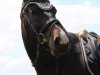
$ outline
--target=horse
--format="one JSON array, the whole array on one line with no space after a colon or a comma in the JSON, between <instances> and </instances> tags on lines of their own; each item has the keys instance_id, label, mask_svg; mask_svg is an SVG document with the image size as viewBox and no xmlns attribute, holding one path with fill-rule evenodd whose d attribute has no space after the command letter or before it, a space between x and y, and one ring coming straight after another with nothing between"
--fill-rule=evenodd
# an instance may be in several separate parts
<instances>
[{"instance_id":1,"label":"horse","mask_svg":"<svg viewBox=\"0 0 100 75\"><path fill-rule=\"evenodd\" d=\"M91 32L92 33L89 33L85 30L84 30L79 33L75 33L67 32L60 22L56 17L57 10L56 9L50 2L49 0L23 0L23 2L20 15L21 20L21 24L22 36L26 51L31 62L36 71L37 75L100 75L100 67L99 62L98 64L100 57L100 43L99 39L98 42L96 39L100 37L95 33ZM94 43L94 39L93 42L89 44L91 45L92 43L92 46L90 47L94 48L92 51L90 48L86 47L88 43L89 42L87 41L92 39L88 37L91 37L94 38L97 45L93 44ZM98 63L97 60L97 56L98 57ZM87 34L88 35L90 36L87 37ZM94 50L95 49L96 47L96 50ZM95 59L96 56L96 61ZM95 53L93 52L95 51ZM92 54L92 58L91 56ZM95 67L96 65L96 69Z\"/></svg>"}]
</instances>

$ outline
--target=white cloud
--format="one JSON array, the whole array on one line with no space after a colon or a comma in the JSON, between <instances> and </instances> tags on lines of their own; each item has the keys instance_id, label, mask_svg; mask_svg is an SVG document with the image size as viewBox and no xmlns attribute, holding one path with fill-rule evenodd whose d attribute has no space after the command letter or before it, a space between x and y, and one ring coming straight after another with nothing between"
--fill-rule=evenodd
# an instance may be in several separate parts
<instances>
[{"instance_id":1,"label":"white cloud","mask_svg":"<svg viewBox=\"0 0 100 75\"><path fill-rule=\"evenodd\" d=\"M75 32L73 31L77 32L80 30L78 29L84 28L88 28L88 29L93 26L97 26L97 24L99 28L100 26L100 20L99 22L100 16L100 7L96 7L91 5L89 1L85 1L83 4L71 5L67 5L57 6L58 12L57 16L58 18L68 31L70 31ZM89 30L93 30L93 31L95 30L91 29Z\"/></svg>"},{"instance_id":2,"label":"white cloud","mask_svg":"<svg viewBox=\"0 0 100 75\"><path fill-rule=\"evenodd\" d=\"M24 50L21 36L21 32L20 28L21 30L20 26L21 28L20 21L20 12L21 4L21 0L7 0L9 1L4 0L0 0L0 10L1 8L0 13L0 71L1 75L30 75L28 74L33 75L35 72L33 67L32 69L31 63L27 55L26 56L24 55L23 54L24 53L26 52L23 52L22 54L22 56L19 54L23 51L25 51Z\"/></svg>"},{"instance_id":3,"label":"white cloud","mask_svg":"<svg viewBox=\"0 0 100 75\"><path fill-rule=\"evenodd\" d=\"M8 72L9 73L13 73L11 74L16 73L32 73L32 70L34 74L35 73L34 68L33 69L30 61L28 57L21 57L10 61L6 64L6 69ZM30 66L30 67L29 68L29 66ZM20 67L21 67L21 68L20 69Z\"/></svg>"},{"instance_id":4,"label":"white cloud","mask_svg":"<svg viewBox=\"0 0 100 75\"><path fill-rule=\"evenodd\" d=\"M25 75L31 74L29 75L35 75L36 73L33 67L32 66L30 61L28 57L24 56L26 57L21 57L16 59L12 59L5 57L4 59L4 56L1 60L0 65L1 70L0 68L1 73L0 71L0 73L3 75L22 75L20 74ZM2 71L2 69L3 69L3 70Z\"/></svg>"},{"instance_id":5,"label":"white cloud","mask_svg":"<svg viewBox=\"0 0 100 75\"><path fill-rule=\"evenodd\" d=\"M82 3L86 6L91 6L91 4L90 0L86 0Z\"/></svg>"},{"instance_id":6,"label":"white cloud","mask_svg":"<svg viewBox=\"0 0 100 75\"><path fill-rule=\"evenodd\" d=\"M0 0L0 10L1 8L0 15L0 21L1 19L0 24L0 42L1 40L0 45L0 51L4 53L1 54L4 54L13 51L11 50L15 50L16 45L15 47L16 43L15 45L17 38L18 40L19 31L18 33L18 29L20 32L19 25L20 27L19 13L20 12L19 9L20 5L17 9L16 7L17 7L17 3L19 5L18 1L15 2L14 0L8 0L6 3L6 0ZM16 6L15 5L16 2Z\"/></svg>"}]
</instances>

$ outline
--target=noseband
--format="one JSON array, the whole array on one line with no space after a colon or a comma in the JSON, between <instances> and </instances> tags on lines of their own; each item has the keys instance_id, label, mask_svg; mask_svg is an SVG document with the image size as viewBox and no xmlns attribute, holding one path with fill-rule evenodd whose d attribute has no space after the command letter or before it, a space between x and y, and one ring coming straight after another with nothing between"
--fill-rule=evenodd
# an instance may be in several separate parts
<instances>
[{"instance_id":1,"label":"noseband","mask_svg":"<svg viewBox=\"0 0 100 75\"><path fill-rule=\"evenodd\" d=\"M38 49L40 45L42 45L47 42L48 42L48 40L43 33L47 28L48 30L48 26L50 31L54 25L54 24L59 23L59 26L64 30L66 34L68 34L64 28L60 23L59 20L55 19L57 18L50 19L50 20L45 23L47 24L44 24L44 25L41 29L39 33L37 32L30 18L30 17L26 11L26 8L27 10L28 6L33 5L39 6L37 7L43 10L43 11L47 11L53 9L51 8L55 8L53 5L48 2L34 2L30 1L23 3L22 10L22 11L24 15L24 17L27 21L31 27L33 31L37 37L38 42L37 49L37 53L35 61L33 63L35 64L37 61L39 53L39 49ZM44 49L48 50L50 49L47 49L44 47L43 46Z\"/></svg>"}]
</instances>

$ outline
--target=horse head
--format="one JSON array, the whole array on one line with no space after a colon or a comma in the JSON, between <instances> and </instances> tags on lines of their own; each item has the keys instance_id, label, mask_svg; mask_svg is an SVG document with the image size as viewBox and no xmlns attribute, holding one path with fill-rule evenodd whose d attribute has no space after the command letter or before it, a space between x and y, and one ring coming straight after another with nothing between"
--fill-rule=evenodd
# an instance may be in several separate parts
<instances>
[{"instance_id":1,"label":"horse head","mask_svg":"<svg viewBox=\"0 0 100 75\"><path fill-rule=\"evenodd\" d=\"M26 19L28 23L32 28L35 33L36 36L39 35L39 39L36 40L40 40L38 42L39 44L41 39L42 40L42 44L44 44L45 43L44 38L44 36L46 40L47 40L45 45L49 47L47 48L51 51L52 55L57 56L63 55L63 54L67 53L67 51L69 48L69 39L68 34L67 32L59 21L56 17L56 13L57 11L55 7L47 0L24 0L23 2L22 11L24 15L23 15Z\"/></svg>"}]
</instances>

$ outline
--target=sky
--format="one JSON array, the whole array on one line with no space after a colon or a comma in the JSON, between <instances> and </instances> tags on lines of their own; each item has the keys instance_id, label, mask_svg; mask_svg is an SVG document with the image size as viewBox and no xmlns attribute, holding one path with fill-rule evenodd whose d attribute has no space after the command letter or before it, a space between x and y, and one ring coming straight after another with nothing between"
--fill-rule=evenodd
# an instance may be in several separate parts
<instances>
[{"instance_id":1,"label":"sky","mask_svg":"<svg viewBox=\"0 0 100 75\"><path fill-rule=\"evenodd\" d=\"M22 4L22 0L0 0L0 75L36 75L36 73L34 67L32 67L31 62L28 57L24 47L21 35L21 29L20 16L20 12ZM77 33L82 29L87 29L89 31L93 31L100 35L100 0L51 0L51 2L57 9L57 17L65 28L66 28L66 30L70 32Z\"/></svg>"}]
</instances>

